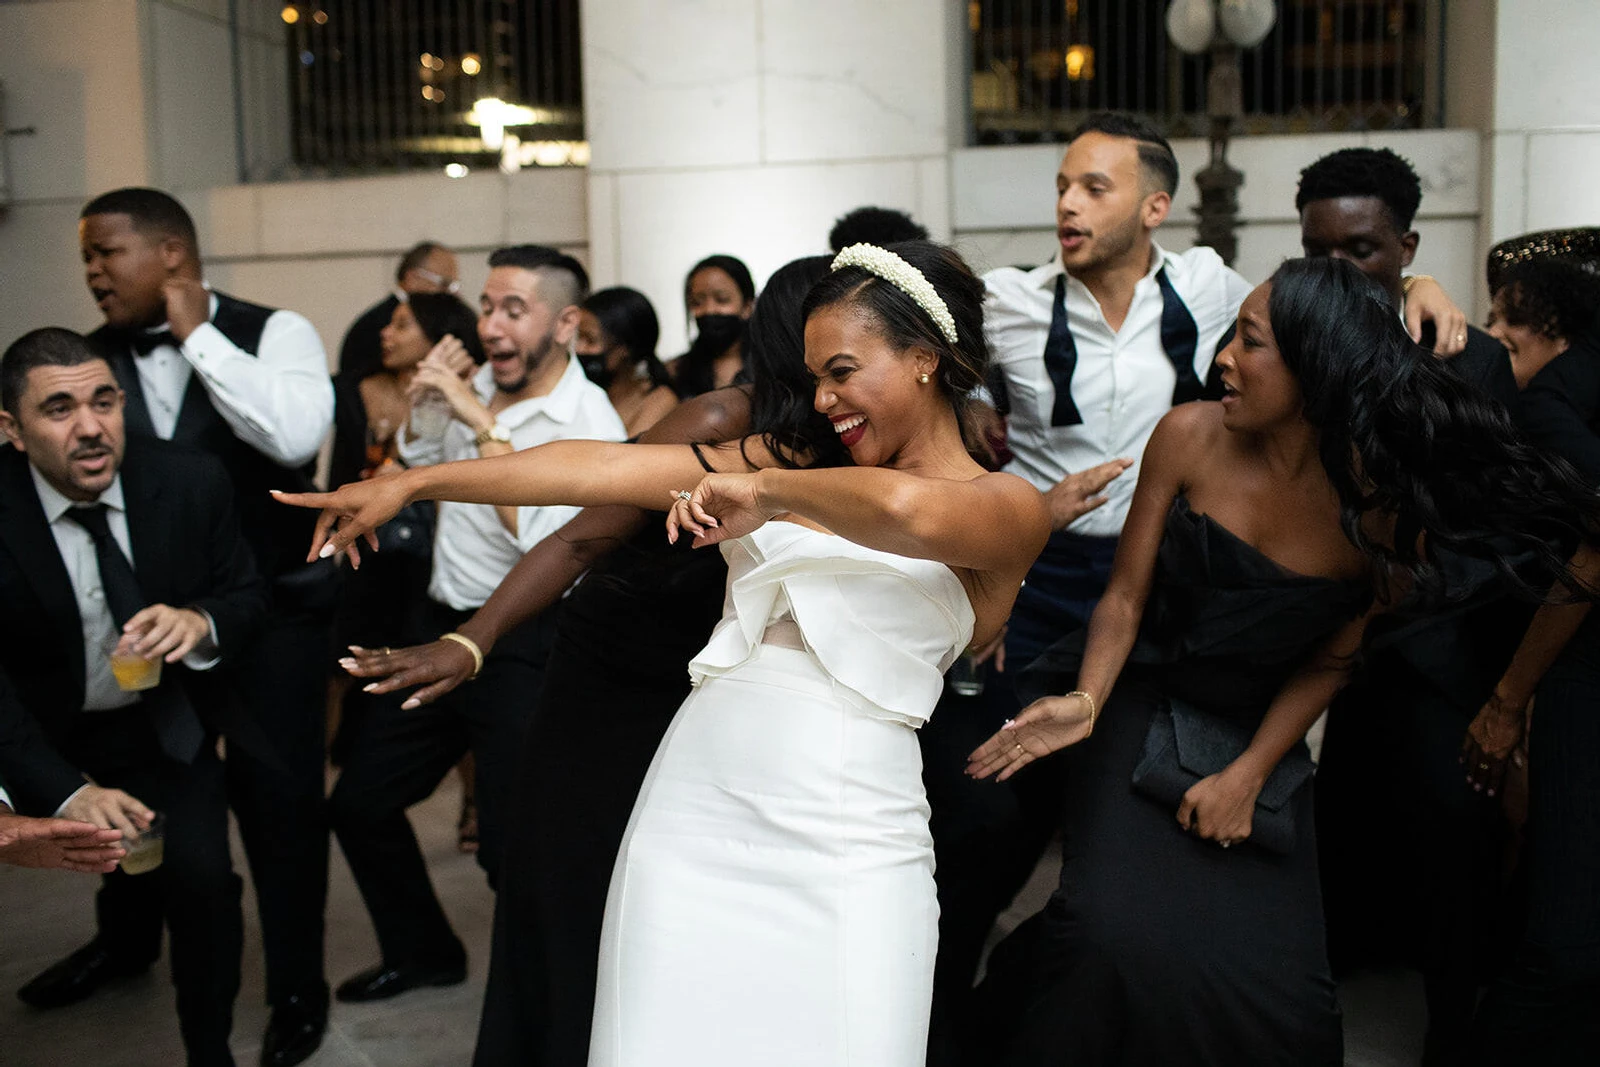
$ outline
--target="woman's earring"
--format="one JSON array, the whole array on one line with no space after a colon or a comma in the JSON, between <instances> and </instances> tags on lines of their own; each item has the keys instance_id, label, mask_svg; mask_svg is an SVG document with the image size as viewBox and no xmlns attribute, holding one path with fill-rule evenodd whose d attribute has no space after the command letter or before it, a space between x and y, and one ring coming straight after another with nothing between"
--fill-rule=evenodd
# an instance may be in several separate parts
<instances>
[{"instance_id":1,"label":"woman's earring","mask_svg":"<svg viewBox=\"0 0 1600 1067\"><path fill-rule=\"evenodd\" d=\"M922 384L928 384L930 381L930 376L926 373L921 373L918 378L918 381Z\"/></svg>"}]
</instances>

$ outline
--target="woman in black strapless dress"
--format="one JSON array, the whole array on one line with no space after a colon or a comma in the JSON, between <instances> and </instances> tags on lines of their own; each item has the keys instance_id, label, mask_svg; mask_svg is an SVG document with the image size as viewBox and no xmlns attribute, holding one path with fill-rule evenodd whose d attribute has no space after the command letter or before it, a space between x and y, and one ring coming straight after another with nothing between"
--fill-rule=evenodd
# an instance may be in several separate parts
<instances>
[{"instance_id":1,"label":"woman in black strapless dress","mask_svg":"<svg viewBox=\"0 0 1600 1067\"><path fill-rule=\"evenodd\" d=\"M1340 1018L1325 945L1304 734L1339 688L1359 652L1367 621L1406 590L1421 599L1444 585L1431 548L1446 549L1500 564L1515 550L1539 559L1546 577L1567 573L1557 545L1600 513L1595 494L1516 440L1507 423L1405 338L1389 305L1353 267L1331 259L1289 261L1241 306L1238 336L1216 359L1229 394L1220 404L1184 404L1161 421L1147 448L1108 590L1086 632L1060 642L1024 673L1037 700L974 754L970 773L1008 775L1068 745L1061 882L1046 908L996 948L980 998L985 1012L973 1064L1333 1067L1343 1061Z\"/></svg>"}]
</instances>

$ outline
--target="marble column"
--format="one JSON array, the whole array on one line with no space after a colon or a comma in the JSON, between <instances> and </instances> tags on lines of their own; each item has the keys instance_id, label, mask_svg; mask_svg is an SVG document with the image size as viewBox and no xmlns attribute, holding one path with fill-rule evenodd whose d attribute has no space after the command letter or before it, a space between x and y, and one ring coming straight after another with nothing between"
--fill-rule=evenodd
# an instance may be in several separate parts
<instances>
[{"instance_id":1,"label":"marble column","mask_svg":"<svg viewBox=\"0 0 1600 1067\"><path fill-rule=\"evenodd\" d=\"M627 284L648 294L661 318L664 356L685 348L684 274L695 261L711 253L732 253L748 263L758 283L792 257L827 251L826 235L834 219L856 206L872 204L908 210L937 237L949 236L948 152L963 120L958 92L964 5L914 0L583 0L585 122L591 147L589 178L590 259L596 286Z\"/></svg>"}]
</instances>

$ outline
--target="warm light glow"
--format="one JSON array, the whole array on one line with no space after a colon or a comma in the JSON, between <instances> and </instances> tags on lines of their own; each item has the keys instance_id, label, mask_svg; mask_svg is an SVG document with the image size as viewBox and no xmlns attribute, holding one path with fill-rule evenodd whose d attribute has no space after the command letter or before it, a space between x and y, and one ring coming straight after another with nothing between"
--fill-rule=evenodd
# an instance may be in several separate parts
<instances>
[{"instance_id":1,"label":"warm light glow","mask_svg":"<svg viewBox=\"0 0 1600 1067\"><path fill-rule=\"evenodd\" d=\"M444 91L433 86L424 86L421 91L424 99L436 103L442 102L447 96Z\"/></svg>"},{"instance_id":2,"label":"warm light glow","mask_svg":"<svg viewBox=\"0 0 1600 1067\"><path fill-rule=\"evenodd\" d=\"M452 162L444 166L444 173L447 178L455 179L462 178L468 175L469 171L467 166L458 162Z\"/></svg>"},{"instance_id":3,"label":"warm light glow","mask_svg":"<svg viewBox=\"0 0 1600 1067\"><path fill-rule=\"evenodd\" d=\"M293 4L289 4L284 6L281 12L281 18L284 23L292 25L298 22L300 18L300 12L297 6Z\"/></svg>"},{"instance_id":4,"label":"warm light glow","mask_svg":"<svg viewBox=\"0 0 1600 1067\"><path fill-rule=\"evenodd\" d=\"M328 13L323 10L317 10L312 17L314 22L318 25L326 25L329 19Z\"/></svg>"},{"instance_id":5,"label":"warm light glow","mask_svg":"<svg viewBox=\"0 0 1600 1067\"><path fill-rule=\"evenodd\" d=\"M427 69L431 69L434 58L431 53L425 52L421 54L419 61L421 66Z\"/></svg>"},{"instance_id":6,"label":"warm light glow","mask_svg":"<svg viewBox=\"0 0 1600 1067\"><path fill-rule=\"evenodd\" d=\"M1091 46L1078 44L1069 47L1065 54L1065 67L1067 78L1072 81L1089 80L1094 79L1094 51Z\"/></svg>"},{"instance_id":7,"label":"warm light glow","mask_svg":"<svg viewBox=\"0 0 1600 1067\"><path fill-rule=\"evenodd\" d=\"M460 65L462 73L468 76L476 76L481 72L482 66L480 57L475 54L470 53L462 57Z\"/></svg>"},{"instance_id":8,"label":"warm light glow","mask_svg":"<svg viewBox=\"0 0 1600 1067\"><path fill-rule=\"evenodd\" d=\"M496 97L478 99L471 110L464 117L466 124L479 126L482 143L489 150L500 151L505 142L505 130L509 127L535 125L544 120L546 113L527 106L511 104Z\"/></svg>"}]
</instances>

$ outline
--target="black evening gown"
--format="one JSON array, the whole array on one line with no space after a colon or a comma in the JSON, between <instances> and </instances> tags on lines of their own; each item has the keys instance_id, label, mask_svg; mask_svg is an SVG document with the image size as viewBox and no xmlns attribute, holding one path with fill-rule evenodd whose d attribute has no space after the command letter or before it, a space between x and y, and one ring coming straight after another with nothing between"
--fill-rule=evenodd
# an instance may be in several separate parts
<instances>
[{"instance_id":1,"label":"black evening gown","mask_svg":"<svg viewBox=\"0 0 1600 1067\"><path fill-rule=\"evenodd\" d=\"M616 855L646 771L672 718L691 688L686 665L705 644L722 611L726 567L717 549L691 550L688 537L667 545L662 514L652 514L637 534L598 563L565 601L538 709L529 726L507 823L506 854L496 905L491 962L474 1064L586 1067L604 905Z\"/></svg>"},{"instance_id":2,"label":"black evening gown","mask_svg":"<svg viewBox=\"0 0 1600 1067\"><path fill-rule=\"evenodd\" d=\"M1366 585L1290 574L1212 520L1191 510L1181 495L1170 510L1139 638L1090 739L1055 756L1066 761L1062 878L1048 905L996 948L979 998L984 1013L971 1063L1028 1065L1185 1065L1314 1067L1342 1063L1342 1027L1326 952L1310 789L1302 789L1295 802L1297 834L1293 853L1283 856L1246 843L1227 851L1179 828L1175 807L1133 792L1130 782L1152 717L1172 696L1253 731L1284 682L1331 633L1362 610L1369 596ZM1021 687L1027 699L1072 689L1084 647L1081 633L1058 643L1025 671Z\"/></svg>"}]
</instances>

